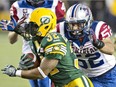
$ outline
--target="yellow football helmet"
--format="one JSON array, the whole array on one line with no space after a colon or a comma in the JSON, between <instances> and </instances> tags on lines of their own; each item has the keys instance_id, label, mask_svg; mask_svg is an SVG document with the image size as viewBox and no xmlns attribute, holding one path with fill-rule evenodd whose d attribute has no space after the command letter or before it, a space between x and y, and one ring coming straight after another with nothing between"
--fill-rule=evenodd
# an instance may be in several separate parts
<instances>
[{"instance_id":1,"label":"yellow football helmet","mask_svg":"<svg viewBox=\"0 0 116 87\"><path fill-rule=\"evenodd\" d=\"M33 32L36 32L32 34L35 34L38 36L41 36L42 37L46 36L47 33L55 29L57 20L55 13L50 10L51 9L43 8L38 8L36 9L31 13L30 17L29 22L31 25L31 29L34 29L30 32L32 33Z\"/></svg>"}]
</instances>

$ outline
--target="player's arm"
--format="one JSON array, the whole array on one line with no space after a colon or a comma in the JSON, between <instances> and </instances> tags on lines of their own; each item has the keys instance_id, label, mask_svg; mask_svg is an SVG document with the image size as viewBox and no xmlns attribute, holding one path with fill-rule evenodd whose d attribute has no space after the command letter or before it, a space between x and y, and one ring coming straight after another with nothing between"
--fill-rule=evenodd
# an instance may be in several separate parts
<instances>
[{"instance_id":1,"label":"player's arm","mask_svg":"<svg viewBox=\"0 0 116 87\"><path fill-rule=\"evenodd\" d=\"M51 59L43 58L41 63L40 66L41 67L36 68L31 70L25 71L22 70L21 72L21 76L22 78L33 79L39 79L37 78L41 79L44 78L55 68L58 63L58 60L56 59Z\"/></svg>"},{"instance_id":2,"label":"player's arm","mask_svg":"<svg viewBox=\"0 0 116 87\"><path fill-rule=\"evenodd\" d=\"M95 31L92 35L93 41L93 45L101 51L101 52L112 55L114 52L114 46L112 40L110 38L111 34L112 35L110 27L104 22L99 22L99 24L102 23L100 29L98 28L99 31L98 32L100 33L96 34L95 35ZM97 35L98 38L96 38Z\"/></svg>"},{"instance_id":3,"label":"player's arm","mask_svg":"<svg viewBox=\"0 0 116 87\"><path fill-rule=\"evenodd\" d=\"M22 19L19 19L18 15L17 17L17 9L19 9L17 6L17 2L14 2L11 7L10 9L10 13L15 20L17 24L14 28L14 31L16 32L9 32L8 36L9 40L10 43L13 44L18 40L18 36L19 32L18 34L19 31L20 30L16 28L20 26L18 25L21 25L24 21L26 18L27 17L22 17Z\"/></svg>"},{"instance_id":4,"label":"player's arm","mask_svg":"<svg viewBox=\"0 0 116 87\"><path fill-rule=\"evenodd\" d=\"M101 41L105 44L104 45L100 50L101 52L112 55L114 52L114 46L112 41L110 37L111 37L112 34L110 26L108 25L104 22L103 23L101 27L99 33L100 31L99 36L99 40L101 37Z\"/></svg>"},{"instance_id":5,"label":"player's arm","mask_svg":"<svg viewBox=\"0 0 116 87\"><path fill-rule=\"evenodd\" d=\"M53 59L43 58L41 63L39 67L29 70L17 70L14 66L10 65L7 65L3 70L2 68L3 73L8 75L12 77L15 77L16 76L28 79L36 79L40 78L38 79L46 78L47 75L55 68L58 63L58 60L57 59Z\"/></svg>"},{"instance_id":6,"label":"player's arm","mask_svg":"<svg viewBox=\"0 0 116 87\"><path fill-rule=\"evenodd\" d=\"M17 42L18 38L18 34L15 32L9 32L8 34L8 38L10 43L13 44L16 42ZM16 6L15 8L15 3L17 2L13 3L10 9L10 14L14 17L17 22L19 19L16 13L17 11Z\"/></svg>"},{"instance_id":7,"label":"player's arm","mask_svg":"<svg viewBox=\"0 0 116 87\"><path fill-rule=\"evenodd\" d=\"M100 49L101 52L112 55L114 52L114 45L112 41L108 36L107 38L106 38L103 40L102 40L104 44L103 48Z\"/></svg>"}]
</instances>

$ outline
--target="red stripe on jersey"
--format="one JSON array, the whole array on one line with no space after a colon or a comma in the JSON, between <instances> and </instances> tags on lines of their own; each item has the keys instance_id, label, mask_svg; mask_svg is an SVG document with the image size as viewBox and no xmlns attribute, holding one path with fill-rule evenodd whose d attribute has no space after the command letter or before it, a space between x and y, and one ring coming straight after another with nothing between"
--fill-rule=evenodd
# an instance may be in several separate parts
<instances>
[{"instance_id":1,"label":"red stripe on jersey","mask_svg":"<svg viewBox=\"0 0 116 87\"><path fill-rule=\"evenodd\" d=\"M111 30L111 28L105 23L101 26L100 31L99 39L102 40L104 38L110 37L112 35Z\"/></svg>"},{"instance_id":2,"label":"red stripe on jersey","mask_svg":"<svg viewBox=\"0 0 116 87\"><path fill-rule=\"evenodd\" d=\"M62 6L64 5L63 2L59 1L58 0L58 5L56 6L55 11L57 18L57 20L59 20L63 18L64 18L65 12L65 7Z\"/></svg>"},{"instance_id":3,"label":"red stripe on jersey","mask_svg":"<svg viewBox=\"0 0 116 87\"><path fill-rule=\"evenodd\" d=\"M56 29L59 34L60 32L60 24L57 24Z\"/></svg>"},{"instance_id":4,"label":"red stripe on jersey","mask_svg":"<svg viewBox=\"0 0 116 87\"><path fill-rule=\"evenodd\" d=\"M17 10L13 5L10 9L10 13L14 15L13 16L17 22L19 19L17 15Z\"/></svg>"}]
</instances>

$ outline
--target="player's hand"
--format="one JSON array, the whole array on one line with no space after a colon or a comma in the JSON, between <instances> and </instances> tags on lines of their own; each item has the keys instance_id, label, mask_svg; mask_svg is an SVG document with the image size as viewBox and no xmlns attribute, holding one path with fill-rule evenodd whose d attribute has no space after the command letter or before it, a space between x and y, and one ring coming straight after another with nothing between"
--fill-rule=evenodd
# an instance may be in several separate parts
<instances>
[{"instance_id":1,"label":"player's hand","mask_svg":"<svg viewBox=\"0 0 116 87\"><path fill-rule=\"evenodd\" d=\"M4 72L2 73L10 76L13 77L17 76L16 75L16 71L17 71L15 67L11 65L7 65L4 69L0 70Z\"/></svg>"},{"instance_id":2,"label":"player's hand","mask_svg":"<svg viewBox=\"0 0 116 87\"><path fill-rule=\"evenodd\" d=\"M34 61L33 63L32 58L30 58L29 59L28 54L23 54L21 57L18 67L18 69L25 70L26 70L33 67L34 65Z\"/></svg>"},{"instance_id":3,"label":"player's hand","mask_svg":"<svg viewBox=\"0 0 116 87\"><path fill-rule=\"evenodd\" d=\"M95 32L91 29L89 34L88 37L89 39L96 48L100 49L104 47L104 42L96 38Z\"/></svg>"},{"instance_id":4,"label":"player's hand","mask_svg":"<svg viewBox=\"0 0 116 87\"><path fill-rule=\"evenodd\" d=\"M1 20L0 23L0 28L3 30L10 31L14 31L14 29L17 25L16 20L11 16L10 15L11 20L10 21L6 20Z\"/></svg>"},{"instance_id":5,"label":"player's hand","mask_svg":"<svg viewBox=\"0 0 116 87\"><path fill-rule=\"evenodd\" d=\"M18 34L20 34L24 32L25 24L25 19L28 17L24 16L19 20L18 19L17 25L14 30L16 30L14 31Z\"/></svg>"},{"instance_id":6,"label":"player's hand","mask_svg":"<svg viewBox=\"0 0 116 87\"><path fill-rule=\"evenodd\" d=\"M24 16L18 21L17 25L14 30L16 33L20 35L27 41L31 39L31 36L28 31L29 31L27 27L28 25L27 21L26 23L25 20L26 19L28 18L25 16Z\"/></svg>"}]
</instances>

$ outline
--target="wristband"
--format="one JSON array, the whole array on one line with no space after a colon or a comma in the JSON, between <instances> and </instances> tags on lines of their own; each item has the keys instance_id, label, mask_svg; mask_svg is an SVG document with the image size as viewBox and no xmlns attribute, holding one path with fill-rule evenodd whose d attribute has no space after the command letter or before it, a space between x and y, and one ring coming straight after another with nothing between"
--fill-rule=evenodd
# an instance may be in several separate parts
<instances>
[{"instance_id":1,"label":"wristband","mask_svg":"<svg viewBox=\"0 0 116 87\"><path fill-rule=\"evenodd\" d=\"M43 77L44 78L46 78L47 77L40 67L38 67L38 70Z\"/></svg>"},{"instance_id":2,"label":"wristband","mask_svg":"<svg viewBox=\"0 0 116 87\"><path fill-rule=\"evenodd\" d=\"M21 77L21 74L22 70L17 70L16 72L16 76Z\"/></svg>"},{"instance_id":3,"label":"wristband","mask_svg":"<svg viewBox=\"0 0 116 87\"><path fill-rule=\"evenodd\" d=\"M105 43L104 45L104 42L98 39L94 42L93 41L93 45L97 48L100 49L104 47Z\"/></svg>"}]
</instances>

